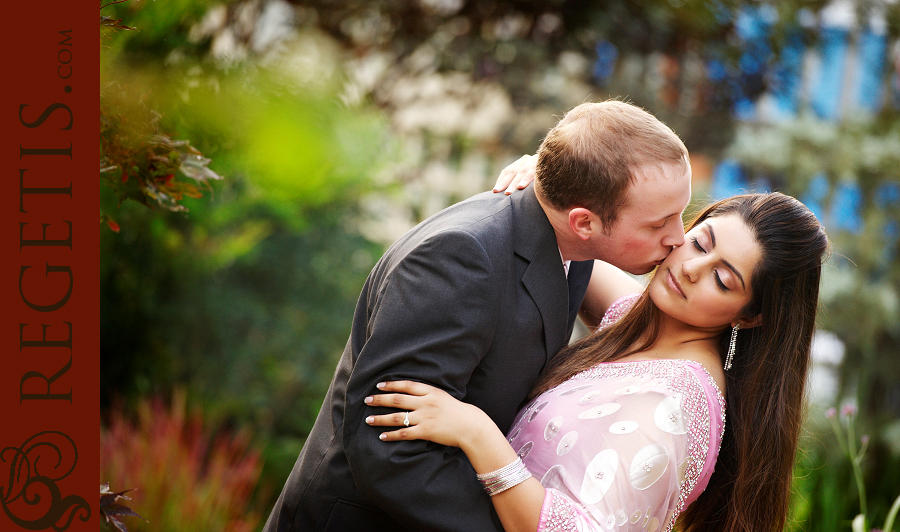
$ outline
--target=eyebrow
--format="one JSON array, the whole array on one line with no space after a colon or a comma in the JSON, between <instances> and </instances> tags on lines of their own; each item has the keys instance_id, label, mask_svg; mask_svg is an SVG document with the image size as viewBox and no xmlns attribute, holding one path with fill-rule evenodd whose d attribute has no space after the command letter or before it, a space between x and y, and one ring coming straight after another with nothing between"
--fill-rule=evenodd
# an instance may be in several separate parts
<instances>
[{"instance_id":1,"label":"eyebrow","mask_svg":"<svg viewBox=\"0 0 900 532\"><path fill-rule=\"evenodd\" d=\"M721 260L725 265L728 268L737 276L741 283L743 288L746 289L743 277L740 273L731 263L724 259ZM711 239L712 247L715 248L716 244L716 239L715 234L713 228L709 223L704 224L707 229Z\"/></svg>"}]
</instances>

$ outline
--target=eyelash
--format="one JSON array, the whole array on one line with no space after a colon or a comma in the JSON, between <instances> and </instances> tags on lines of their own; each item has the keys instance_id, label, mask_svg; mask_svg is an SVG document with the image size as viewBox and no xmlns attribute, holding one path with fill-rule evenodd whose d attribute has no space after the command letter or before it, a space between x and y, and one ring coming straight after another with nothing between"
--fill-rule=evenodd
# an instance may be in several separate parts
<instances>
[{"instance_id":1,"label":"eyelash","mask_svg":"<svg viewBox=\"0 0 900 532\"><path fill-rule=\"evenodd\" d=\"M723 292L727 292L728 289L721 280L720 276L715 269L713 273L714 275L715 281L719 288ZM700 245L696 237L693 237L690 239L696 249L705 254L706 250Z\"/></svg>"}]
</instances>

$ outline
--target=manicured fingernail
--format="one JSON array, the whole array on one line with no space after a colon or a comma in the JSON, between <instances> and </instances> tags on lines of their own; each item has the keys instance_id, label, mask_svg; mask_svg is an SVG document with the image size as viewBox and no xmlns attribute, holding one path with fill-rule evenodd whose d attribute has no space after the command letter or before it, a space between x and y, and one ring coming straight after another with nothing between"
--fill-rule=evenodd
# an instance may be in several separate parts
<instances>
[{"instance_id":1,"label":"manicured fingernail","mask_svg":"<svg viewBox=\"0 0 900 532\"><path fill-rule=\"evenodd\" d=\"M382 382L381 382L377 384L376 383L376 387L380 389L385 387L386 383Z\"/></svg>"},{"instance_id":2,"label":"manicured fingernail","mask_svg":"<svg viewBox=\"0 0 900 532\"><path fill-rule=\"evenodd\" d=\"M373 402L373 397L371 396L369 396L364 399L365 404L366 403L369 404Z\"/></svg>"},{"instance_id":3,"label":"manicured fingernail","mask_svg":"<svg viewBox=\"0 0 900 532\"><path fill-rule=\"evenodd\" d=\"M368 424L372 424L374 421L374 417L372 416L368 416L365 421Z\"/></svg>"},{"instance_id":4,"label":"manicured fingernail","mask_svg":"<svg viewBox=\"0 0 900 532\"><path fill-rule=\"evenodd\" d=\"M379 435L379 439L384 440L386 439L386 435L387 434L383 433Z\"/></svg>"}]
</instances>

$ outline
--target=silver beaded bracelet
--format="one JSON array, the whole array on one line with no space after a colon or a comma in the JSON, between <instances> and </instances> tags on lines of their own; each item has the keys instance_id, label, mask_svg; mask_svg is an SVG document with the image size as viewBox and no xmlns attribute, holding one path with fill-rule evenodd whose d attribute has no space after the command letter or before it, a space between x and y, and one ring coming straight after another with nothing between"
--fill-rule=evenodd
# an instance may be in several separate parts
<instances>
[{"instance_id":1,"label":"silver beaded bracelet","mask_svg":"<svg viewBox=\"0 0 900 532\"><path fill-rule=\"evenodd\" d=\"M477 477L489 495L493 496L523 482L532 476L530 472L518 456L515 461L508 465L491 473L482 474L478 474Z\"/></svg>"}]
</instances>

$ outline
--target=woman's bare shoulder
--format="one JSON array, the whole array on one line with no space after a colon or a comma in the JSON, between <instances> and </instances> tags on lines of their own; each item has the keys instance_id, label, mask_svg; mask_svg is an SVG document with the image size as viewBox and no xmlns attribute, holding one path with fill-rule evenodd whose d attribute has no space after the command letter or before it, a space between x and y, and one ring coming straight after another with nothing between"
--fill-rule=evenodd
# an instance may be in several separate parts
<instances>
[{"instance_id":1,"label":"woman's bare shoulder","mask_svg":"<svg viewBox=\"0 0 900 532\"><path fill-rule=\"evenodd\" d=\"M681 358L699 363L712 377L721 392L724 396L725 390L725 374L721 358L715 350L704 349L693 349L685 350Z\"/></svg>"}]
</instances>

